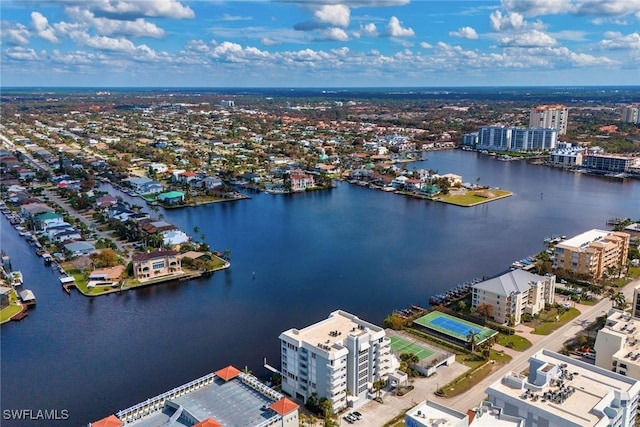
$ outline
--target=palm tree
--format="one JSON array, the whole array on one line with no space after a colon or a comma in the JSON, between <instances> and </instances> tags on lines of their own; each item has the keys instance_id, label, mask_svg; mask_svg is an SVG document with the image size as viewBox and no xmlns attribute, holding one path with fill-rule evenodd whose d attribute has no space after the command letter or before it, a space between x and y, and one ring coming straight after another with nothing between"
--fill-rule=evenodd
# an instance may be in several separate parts
<instances>
[{"instance_id":1,"label":"palm tree","mask_svg":"<svg viewBox=\"0 0 640 427\"><path fill-rule=\"evenodd\" d=\"M470 329L468 334L467 337L467 343L470 344L471 350L473 352L475 352L476 348L476 340L477 332L474 331L476 330Z\"/></svg>"}]
</instances>

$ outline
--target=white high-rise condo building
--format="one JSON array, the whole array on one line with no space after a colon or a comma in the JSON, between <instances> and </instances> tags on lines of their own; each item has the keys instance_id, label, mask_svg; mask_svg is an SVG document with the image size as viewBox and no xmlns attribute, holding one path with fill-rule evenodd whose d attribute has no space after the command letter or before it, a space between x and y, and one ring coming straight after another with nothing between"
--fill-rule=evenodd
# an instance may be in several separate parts
<instances>
[{"instance_id":1,"label":"white high-rise condo building","mask_svg":"<svg viewBox=\"0 0 640 427\"><path fill-rule=\"evenodd\" d=\"M523 128L491 126L481 127L478 133L476 148L481 150L512 151L520 152L533 151L550 151L556 149L558 130L549 128Z\"/></svg>"},{"instance_id":2,"label":"white high-rise condo building","mask_svg":"<svg viewBox=\"0 0 640 427\"><path fill-rule=\"evenodd\" d=\"M532 107L530 113L530 121L529 126L533 128L552 128L557 129L559 135L566 135L568 118L568 107L561 105L539 105L541 106Z\"/></svg>"},{"instance_id":3,"label":"white high-rise condo building","mask_svg":"<svg viewBox=\"0 0 640 427\"><path fill-rule=\"evenodd\" d=\"M623 122L632 123L636 123L636 124L640 123L640 108L637 106L624 106L622 111L621 118Z\"/></svg>"},{"instance_id":4,"label":"white high-rise condo building","mask_svg":"<svg viewBox=\"0 0 640 427\"><path fill-rule=\"evenodd\" d=\"M375 381L386 378L395 369L394 358L391 354L390 341L383 328L362 320L356 316L337 309L326 319L300 330L293 328L281 333L279 337L281 344L281 358L282 390L294 398L305 402L314 392L318 398L324 397L332 403L335 412L348 406L358 407L366 402L368 393Z\"/></svg>"}]
</instances>

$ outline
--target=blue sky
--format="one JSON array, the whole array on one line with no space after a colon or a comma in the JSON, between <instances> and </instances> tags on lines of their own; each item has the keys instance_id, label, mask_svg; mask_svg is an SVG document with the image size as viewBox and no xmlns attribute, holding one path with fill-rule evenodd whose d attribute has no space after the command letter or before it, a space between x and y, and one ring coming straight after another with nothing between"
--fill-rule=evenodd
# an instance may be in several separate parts
<instances>
[{"instance_id":1,"label":"blue sky","mask_svg":"<svg viewBox=\"0 0 640 427\"><path fill-rule=\"evenodd\" d=\"M0 78L2 86L99 86L240 87L521 86L640 85L640 0L496 0L492 1L368 0L324 0L236 1L214 0L1 0Z\"/></svg>"}]
</instances>

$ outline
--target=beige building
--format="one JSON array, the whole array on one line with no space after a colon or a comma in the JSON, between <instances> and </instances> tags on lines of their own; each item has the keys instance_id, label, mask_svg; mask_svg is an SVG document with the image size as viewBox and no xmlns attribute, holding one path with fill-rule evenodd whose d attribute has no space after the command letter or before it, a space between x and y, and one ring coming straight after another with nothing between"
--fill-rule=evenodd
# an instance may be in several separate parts
<instances>
[{"instance_id":1,"label":"beige building","mask_svg":"<svg viewBox=\"0 0 640 427\"><path fill-rule=\"evenodd\" d=\"M568 118L568 108L563 105L542 105L540 106L532 107L530 111L530 122L529 126L533 128L553 128L558 130L558 135L566 134Z\"/></svg>"},{"instance_id":2,"label":"beige building","mask_svg":"<svg viewBox=\"0 0 640 427\"><path fill-rule=\"evenodd\" d=\"M612 309L609 313L605 325L598 333L595 344L594 349L596 353L596 365L602 368L610 370L636 379L640 379L640 319L633 317L629 314L620 310ZM639 290L636 289L636 296Z\"/></svg>"},{"instance_id":3,"label":"beige building","mask_svg":"<svg viewBox=\"0 0 640 427\"><path fill-rule=\"evenodd\" d=\"M626 233L593 229L557 244L555 247L553 267L588 275L595 279L600 279L609 268L619 268L623 266L627 258L630 239L630 235Z\"/></svg>"},{"instance_id":4,"label":"beige building","mask_svg":"<svg viewBox=\"0 0 640 427\"><path fill-rule=\"evenodd\" d=\"M520 323L523 314L536 314L543 310L546 304L554 303L555 287L555 275L540 276L520 269L516 269L502 275L473 285L472 289L472 307L477 308L485 303L493 307L493 320L502 324L511 323L515 325Z\"/></svg>"},{"instance_id":5,"label":"beige building","mask_svg":"<svg viewBox=\"0 0 640 427\"><path fill-rule=\"evenodd\" d=\"M133 269L134 277L139 280L147 280L165 276L173 275L182 273L181 260L177 251L167 250L162 250L148 253L140 253L134 254L132 259L133 263Z\"/></svg>"}]
</instances>

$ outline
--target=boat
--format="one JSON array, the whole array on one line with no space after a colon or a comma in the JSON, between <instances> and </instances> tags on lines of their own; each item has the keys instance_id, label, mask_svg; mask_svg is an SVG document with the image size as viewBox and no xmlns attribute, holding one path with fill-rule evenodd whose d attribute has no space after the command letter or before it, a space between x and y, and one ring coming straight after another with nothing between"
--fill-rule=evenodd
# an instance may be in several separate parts
<instances>
[{"instance_id":1,"label":"boat","mask_svg":"<svg viewBox=\"0 0 640 427\"><path fill-rule=\"evenodd\" d=\"M14 271L10 273L13 284L13 286L21 286L23 283L23 276L21 272L22 271Z\"/></svg>"},{"instance_id":2,"label":"boat","mask_svg":"<svg viewBox=\"0 0 640 427\"><path fill-rule=\"evenodd\" d=\"M42 254L42 258L43 258L45 264L48 265L52 265L50 264L54 261L53 260L52 256L48 253L46 253L46 252Z\"/></svg>"}]
</instances>

